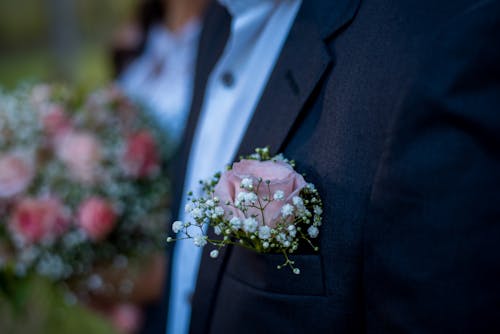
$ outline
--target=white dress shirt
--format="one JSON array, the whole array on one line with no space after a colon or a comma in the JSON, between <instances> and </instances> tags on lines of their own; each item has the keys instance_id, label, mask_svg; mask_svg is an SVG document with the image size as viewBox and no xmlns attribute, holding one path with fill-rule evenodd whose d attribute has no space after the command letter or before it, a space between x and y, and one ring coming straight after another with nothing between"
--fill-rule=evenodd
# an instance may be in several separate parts
<instances>
[{"instance_id":1,"label":"white dress shirt","mask_svg":"<svg viewBox=\"0 0 500 334\"><path fill-rule=\"evenodd\" d=\"M144 51L125 71L119 79L118 83L125 93L137 103L145 107L146 112L150 113L154 121L158 123L169 139L177 142L181 137L189 112L193 86L196 55L201 24L197 19L189 22L177 32L170 31L163 25L159 24L152 27L149 31Z\"/></svg>"},{"instance_id":2,"label":"white dress shirt","mask_svg":"<svg viewBox=\"0 0 500 334\"><path fill-rule=\"evenodd\" d=\"M201 191L198 181L212 176L215 172L223 170L225 166L233 161L244 134L273 69L299 9L302 0L219 0L227 8L232 16L229 40L221 57L209 77L203 105L191 148L186 174L183 201L179 215L181 220L188 219L183 211L188 191L192 191L196 195L200 195ZM183 334L188 332L191 313L190 297L194 293L201 257L202 249L195 246L190 240L177 241L174 249L167 330L168 334Z\"/></svg>"}]
</instances>

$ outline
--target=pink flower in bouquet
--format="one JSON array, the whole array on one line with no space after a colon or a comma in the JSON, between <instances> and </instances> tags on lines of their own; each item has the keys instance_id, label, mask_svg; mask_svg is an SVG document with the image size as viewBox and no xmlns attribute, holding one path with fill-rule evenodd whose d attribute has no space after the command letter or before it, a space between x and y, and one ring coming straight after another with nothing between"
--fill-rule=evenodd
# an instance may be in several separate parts
<instances>
[{"instance_id":1,"label":"pink flower in bouquet","mask_svg":"<svg viewBox=\"0 0 500 334\"><path fill-rule=\"evenodd\" d=\"M126 99L126 98L122 90L116 85L111 85L107 87L108 88L104 91L106 98L106 100L111 102L119 100Z\"/></svg>"},{"instance_id":2,"label":"pink flower in bouquet","mask_svg":"<svg viewBox=\"0 0 500 334\"><path fill-rule=\"evenodd\" d=\"M52 104L47 106L47 110L41 117L42 122L44 130L51 136L59 136L71 130L71 121L67 116L63 107L56 104Z\"/></svg>"},{"instance_id":3,"label":"pink flower in bouquet","mask_svg":"<svg viewBox=\"0 0 500 334\"><path fill-rule=\"evenodd\" d=\"M134 135L130 136L127 140L125 151L122 160L122 165L125 173L133 177L138 178L150 176L159 170L159 156L154 138L148 131L142 131Z\"/></svg>"},{"instance_id":4,"label":"pink flower in bouquet","mask_svg":"<svg viewBox=\"0 0 500 334\"><path fill-rule=\"evenodd\" d=\"M35 170L32 160L19 154L7 154L0 157L0 198L11 197L20 193L27 189L34 176Z\"/></svg>"},{"instance_id":5,"label":"pink flower in bouquet","mask_svg":"<svg viewBox=\"0 0 500 334\"><path fill-rule=\"evenodd\" d=\"M119 331L121 333L134 333L138 330L142 320L142 316L141 311L137 306L130 304L119 304L112 309L110 313L110 317L113 324Z\"/></svg>"},{"instance_id":6,"label":"pink flower in bouquet","mask_svg":"<svg viewBox=\"0 0 500 334\"><path fill-rule=\"evenodd\" d=\"M215 188L215 194L220 200L223 205L226 212L232 212L234 216L243 218L243 213L233 207L224 205L228 201L235 204L241 197L251 198L254 194L260 198L266 197L273 200L267 205L264 211L264 222L262 222L262 215L259 209L252 208L247 212L247 216L256 215L259 222L273 228L280 220L281 214L281 210L284 204L292 202L293 197L299 195L300 192L306 185L304 178L293 169L289 164L279 161L269 161L243 160L233 164L232 170L224 172ZM244 186L250 179L252 184L246 184L246 188L240 187L245 179ZM258 190L257 188L259 177L263 180ZM269 185L264 181L269 180Z\"/></svg>"},{"instance_id":7,"label":"pink flower in bouquet","mask_svg":"<svg viewBox=\"0 0 500 334\"><path fill-rule=\"evenodd\" d=\"M56 147L56 153L59 159L65 163L70 170L71 175L79 181L86 183L92 183L96 180L99 165L102 157L100 144L94 136L90 134L82 132L69 132L57 140Z\"/></svg>"},{"instance_id":8,"label":"pink flower in bouquet","mask_svg":"<svg viewBox=\"0 0 500 334\"><path fill-rule=\"evenodd\" d=\"M78 224L92 240L97 241L103 240L114 228L117 216L115 211L109 202L101 198L93 197L81 203L78 214Z\"/></svg>"},{"instance_id":9,"label":"pink flower in bouquet","mask_svg":"<svg viewBox=\"0 0 500 334\"><path fill-rule=\"evenodd\" d=\"M17 204L9 221L9 226L11 230L15 234L24 242L30 244L57 237L66 231L70 222L68 213L59 200L52 198L43 198L39 199L27 198L22 200Z\"/></svg>"}]
</instances>

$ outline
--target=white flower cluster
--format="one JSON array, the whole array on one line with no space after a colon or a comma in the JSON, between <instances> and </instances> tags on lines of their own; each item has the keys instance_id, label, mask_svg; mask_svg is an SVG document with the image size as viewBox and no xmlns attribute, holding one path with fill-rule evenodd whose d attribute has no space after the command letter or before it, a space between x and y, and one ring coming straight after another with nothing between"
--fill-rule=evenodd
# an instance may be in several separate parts
<instances>
[{"instance_id":1,"label":"white flower cluster","mask_svg":"<svg viewBox=\"0 0 500 334\"><path fill-rule=\"evenodd\" d=\"M271 252L284 254L285 263L279 267L289 266L295 274L299 274L300 270L294 267L294 261L287 256L298 251L302 244L309 244L316 252L319 248L313 244L312 240L318 237L322 219L322 203L318 192L313 184L309 183L295 196L288 198L284 190L278 189L271 192L271 180L264 180L258 177L243 177L240 182L240 191L236 193L234 201L227 201L223 204L214 193L214 188L219 180L220 173L209 182L203 183L206 193L204 197L188 199L185 210L192 218L191 222L185 222L177 221L172 224L172 231L177 234L178 238L169 238L168 242L184 239L191 239L197 247L202 247L209 244L218 248L211 251L209 255L213 258L218 257L220 248L230 244L237 245L262 253ZM283 161L291 165L289 161L282 157L270 159L268 151L258 151L250 159ZM218 237L213 239L204 234L204 226L210 227Z\"/></svg>"},{"instance_id":2,"label":"white flower cluster","mask_svg":"<svg viewBox=\"0 0 500 334\"><path fill-rule=\"evenodd\" d=\"M206 198L194 199L188 202L185 206L185 212L189 214L193 218L191 222L186 222L176 221L171 225L173 233L181 235L181 239L192 239L194 244L199 247L205 246L209 240L204 234L204 226L214 221L222 220L225 213L225 211L220 205L220 200L216 197ZM216 234L220 235L222 232L215 227ZM166 241L174 241L170 236Z\"/></svg>"},{"instance_id":3,"label":"white flower cluster","mask_svg":"<svg viewBox=\"0 0 500 334\"><path fill-rule=\"evenodd\" d=\"M31 92L29 87L24 87L10 94L0 90L0 149L3 153L10 150L25 150L32 151L40 140L41 132L41 126L36 117L33 117L36 111L33 105L27 102Z\"/></svg>"}]
</instances>

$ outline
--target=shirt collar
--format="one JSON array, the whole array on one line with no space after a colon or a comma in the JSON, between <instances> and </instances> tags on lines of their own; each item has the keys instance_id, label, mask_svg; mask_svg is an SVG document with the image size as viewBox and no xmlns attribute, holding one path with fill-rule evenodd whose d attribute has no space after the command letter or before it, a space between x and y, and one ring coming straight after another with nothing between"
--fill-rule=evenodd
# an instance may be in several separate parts
<instances>
[{"instance_id":1,"label":"shirt collar","mask_svg":"<svg viewBox=\"0 0 500 334\"><path fill-rule=\"evenodd\" d=\"M201 29L201 25L199 19L193 19L185 24L179 31L173 32L169 30L164 24L158 24L152 27L148 34L147 46L146 47L147 51L155 54L161 57L168 53L170 49L193 45L198 37Z\"/></svg>"},{"instance_id":2,"label":"shirt collar","mask_svg":"<svg viewBox=\"0 0 500 334\"><path fill-rule=\"evenodd\" d=\"M217 0L224 6L225 6L233 17L238 17L243 15L254 8L258 6L263 4L277 2L282 0Z\"/></svg>"}]
</instances>

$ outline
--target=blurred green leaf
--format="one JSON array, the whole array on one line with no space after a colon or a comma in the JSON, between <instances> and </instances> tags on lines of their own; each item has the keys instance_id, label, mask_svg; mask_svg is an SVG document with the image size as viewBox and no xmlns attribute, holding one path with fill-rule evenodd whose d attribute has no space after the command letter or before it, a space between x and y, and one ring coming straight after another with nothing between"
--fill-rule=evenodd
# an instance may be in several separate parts
<instances>
[{"instance_id":1,"label":"blurred green leaf","mask_svg":"<svg viewBox=\"0 0 500 334\"><path fill-rule=\"evenodd\" d=\"M49 26L51 22L48 16L48 2L36 0L18 0L14 1L0 1L0 86L13 89L20 82L28 80L45 81L68 81L72 84L76 83L91 89L102 85L111 79L110 58L110 47L113 34L121 25L133 18L133 10L138 2L137 0L75 0L77 33L75 42L77 51L76 55L68 53L68 60L73 73L61 73L54 52L49 33Z\"/></svg>"},{"instance_id":2,"label":"blurred green leaf","mask_svg":"<svg viewBox=\"0 0 500 334\"><path fill-rule=\"evenodd\" d=\"M112 326L103 318L98 315L79 305L70 305L65 302L65 297L63 291L58 287L39 277L33 277L23 282L16 280L16 290L21 289L25 300L23 304L22 312L15 310L7 298L0 298L0 326L2 333L17 334L64 334L68 333L75 334L105 334L114 333Z\"/></svg>"}]
</instances>

